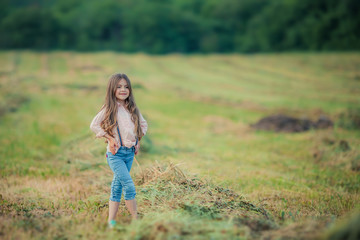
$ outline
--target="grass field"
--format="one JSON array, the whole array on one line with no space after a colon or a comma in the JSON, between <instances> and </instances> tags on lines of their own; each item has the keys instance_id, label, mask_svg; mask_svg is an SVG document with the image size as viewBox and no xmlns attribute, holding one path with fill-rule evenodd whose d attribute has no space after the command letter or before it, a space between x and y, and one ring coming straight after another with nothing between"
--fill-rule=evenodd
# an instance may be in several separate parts
<instances>
[{"instance_id":1,"label":"grass field","mask_svg":"<svg viewBox=\"0 0 360 240\"><path fill-rule=\"evenodd\" d=\"M88 53L59 52L3 51L0 54L0 119L1 193L0 236L4 239L75 239L79 238L94 239L230 239L305 239L326 238L348 226L351 216L359 226L360 192L360 173L352 168L360 162L360 130L346 125L352 119L344 119L343 114L360 109L360 53L301 53L241 55L178 55L152 56L141 54L119 54L110 52ZM106 225L112 172L107 165L105 155L106 145L102 140L96 139L89 127L91 121L102 105L108 76L115 72L125 72L132 81L136 102L150 127L141 144L141 153L136 157L140 167L134 162L131 174L136 183L138 210L143 217L132 223L122 198L117 220L121 225L114 231L107 230ZM324 114L335 122L334 128L296 133L277 133L254 130L249 125L264 117L276 113L315 120ZM342 139L350 145L348 151L340 146Z\"/></svg>"}]
</instances>

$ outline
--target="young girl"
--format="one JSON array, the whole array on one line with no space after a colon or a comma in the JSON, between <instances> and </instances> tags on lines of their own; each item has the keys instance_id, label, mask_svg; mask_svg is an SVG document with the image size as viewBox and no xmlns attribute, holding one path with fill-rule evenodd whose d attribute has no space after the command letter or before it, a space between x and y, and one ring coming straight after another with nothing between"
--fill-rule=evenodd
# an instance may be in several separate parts
<instances>
[{"instance_id":1,"label":"young girl","mask_svg":"<svg viewBox=\"0 0 360 240\"><path fill-rule=\"evenodd\" d=\"M108 143L106 155L107 161L114 175L111 185L111 192L109 200L109 211L108 224L111 229L116 223L115 218L121 198L122 190L124 191L125 204L131 214L133 219L137 219L137 207L135 197L136 193L134 183L130 175L130 172L134 157L134 154L138 153L140 146L139 142L146 133L148 125L136 105L132 90L130 81L127 75L118 73L111 76L108 82L107 90L104 104L101 109L91 122L90 128L95 133L97 138L104 137Z\"/></svg>"}]
</instances>

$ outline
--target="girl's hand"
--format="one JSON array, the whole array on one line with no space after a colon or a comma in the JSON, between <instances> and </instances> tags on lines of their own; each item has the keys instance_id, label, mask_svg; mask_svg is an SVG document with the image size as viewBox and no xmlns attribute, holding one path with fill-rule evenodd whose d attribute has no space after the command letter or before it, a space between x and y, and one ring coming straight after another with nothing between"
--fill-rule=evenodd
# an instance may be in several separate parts
<instances>
[{"instance_id":1,"label":"girl's hand","mask_svg":"<svg viewBox=\"0 0 360 240\"><path fill-rule=\"evenodd\" d=\"M110 141L109 143L109 147L112 154L114 155L116 154L116 150L119 148L118 144L114 138L110 138L109 141Z\"/></svg>"},{"instance_id":2,"label":"girl's hand","mask_svg":"<svg viewBox=\"0 0 360 240\"><path fill-rule=\"evenodd\" d=\"M140 143L139 141L135 147L135 155L137 155L140 148Z\"/></svg>"}]
</instances>

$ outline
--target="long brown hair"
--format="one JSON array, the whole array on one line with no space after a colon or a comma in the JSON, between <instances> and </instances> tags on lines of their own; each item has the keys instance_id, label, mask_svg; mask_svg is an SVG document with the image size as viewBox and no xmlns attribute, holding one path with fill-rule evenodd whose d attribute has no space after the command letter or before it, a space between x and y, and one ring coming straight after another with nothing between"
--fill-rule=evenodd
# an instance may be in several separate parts
<instances>
[{"instance_id":1,"label":"long brown hair","mask_svg":"<svg viewBox=\"0 0 360 240\"><path fill-rule=\"evenodd\" d=\"M131 119L135 126L135 134L140 140L142 136L142 131L140 123L140 116L139 111L136 105L130 81L126 74L117 73L112 75L111 75L108 82L104 105L102 106L101 110L105 108L105 115L104 119L101 123L101 126L104 130L108 134L113 137L113 130L115 126L116 128L117 105L115 93L119 82L121 79L125 79L129 88L129 96L125 100L125 106L131 114Z\"/></svg>"}]
</instances>

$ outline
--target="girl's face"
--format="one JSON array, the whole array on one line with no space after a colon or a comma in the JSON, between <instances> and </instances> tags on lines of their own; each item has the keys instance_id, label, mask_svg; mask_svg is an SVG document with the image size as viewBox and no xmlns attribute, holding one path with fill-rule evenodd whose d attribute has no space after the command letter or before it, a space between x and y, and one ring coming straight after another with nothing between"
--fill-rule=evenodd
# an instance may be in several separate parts
<instances>
[{"instance_id":1,"label":"girl's face","mask_svg":"<svg viewBox=\"0 0 360 240\"><path fill-rule=\"evenodd\" d=\"M118 83L117 88L115 92L116 99L119 101L123 101L129 97L129 93L130 93L129 87L126 80L125 79L121 79Z\"/></svg>"}]
</instances>

